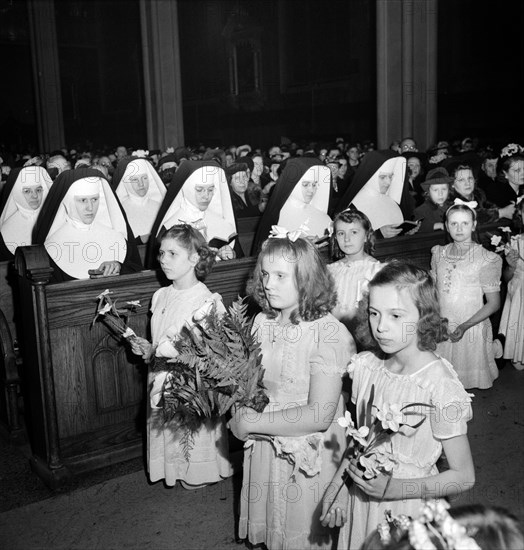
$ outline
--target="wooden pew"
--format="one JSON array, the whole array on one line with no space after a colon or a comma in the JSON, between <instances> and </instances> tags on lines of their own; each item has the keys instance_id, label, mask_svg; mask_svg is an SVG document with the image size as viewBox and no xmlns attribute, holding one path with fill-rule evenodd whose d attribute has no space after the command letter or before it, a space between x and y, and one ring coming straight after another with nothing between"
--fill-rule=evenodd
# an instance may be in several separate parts
<instances>
[{"instance_id":1,"label":"wooden pew","mask_svg":"<svg viewBox=\"0 0 524 550\"><path fill-rule=\"evenodd\" d=\"M23 330L19 335L23 352L23 381L26 423L32 447L32 464L36 472L51 486L55 487L71 479L75 474L142 455L145 420L145 366L99 322L91 327L96 308L96 297L108 287L113 293L113 298L121 301L140 300L144 307L128 321L139 335L147 335L149 303L153 293L163 284L158 273L150 270L112 278L73 281L57 284L48 284L51 273L47 253L41 245L17 249L15 265L18 276ZM378 259L405 258L424 268L429 268L431 247L444 241L443 232L436 232L380 241L375 248ZM254 256L242 259L218 263L206 283L212 291L219 292L227 305L245 290L245 284L256 263ZM9 411L4 413L5 419L14 416Z\"/></svg>"}]
</instances>

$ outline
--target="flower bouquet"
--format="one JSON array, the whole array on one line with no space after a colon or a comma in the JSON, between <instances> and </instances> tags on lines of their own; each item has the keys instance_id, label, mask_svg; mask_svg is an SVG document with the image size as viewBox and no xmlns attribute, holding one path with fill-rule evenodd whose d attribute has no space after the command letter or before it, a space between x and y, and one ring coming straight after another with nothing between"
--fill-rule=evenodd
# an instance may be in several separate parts
<instances>
[{"instance_id":1,"label":"flower bouquet","mask_svg":"<svg viewBox=\"0 0 524 550\"><path fill-rule=\"evenodd\" d=\"M345 451L343 459L352 456L363 471L363 478L370 479L375 477L380 473L390 475L384 493L386 493L391 477L391 473L398 461L393 451L391 439L394 434L401 432L405 434L412 433L424 423L427 417L424 413L412 410L407 413L403 412L411 409L424 407L433 408L435 406L424 403L409 403L403 406L393 403L386 403L380 408L373 404L375 388L372 384L369 400L367 404L365 418L372 418L371 427L362 426L357 429L354 424L350 413L346 411L345 416L336 420L340 426L346 428L346 435L351 437L353 441ZM331 501L334 503L342 487L350 478L347 467L342 476L342 483ZM421 417L414 425L403 422L403 418L408 415ZM333 503L327 512L330 512Z\"/></svg>"},{"instance_id":2,"label":"flower bouquet","mask_svg":"<svg viewBox=\"0 0 524 550\"><path fill-rule=\"evenodd\" d=\"M491 235L490 244L494 247L494 251L500 254L502 253L506 256L515 254L515 259L518 259L524 260L518 252L518 237L512 234L510 227L502 226L497 228L500 230L499 234L495 234Z\"/></svg>"},{"instance_id":3,"label":"flower bouquet","mask_svg":"<svg viewBox=\"0 0 524 550\"><path fill-rule=\"evenodd\" d=\"M382 545L387 546L392 543L396 545L407 536L411 547L415 550L437 550L437 547L446 550L481 550L479 545L468 533L466 528L455 520L448 512L449 504L443 500L432 500L425 503L418 518L413 519L405 515L393 516L390 509L385 512L385 521L379 524L377 529Z\"/></svg>"},{"instance_id":4,"label":"flower bouquet","mask_svg":"<svg viewBox=\"0 0 524 550\"><path fill-rule=\"evenodd\" d=\"M136 334L131 328L127 326L127 320L130 314L135 312L141 305L139 301L127 301L125 306L120 308L116 307L117 300L113 301L109 295L113 293L108 288L96 298L98 302L96 313L91 326L93 326L97 320L101 320L115 335L128 339L136 338Z\"/></svg>"},{"instance_id":5,"label":"flower bouquet","mask_svg":"<svg viewBox=\"0 0 524 550\"><path fill-rule=\"evenodd\" d=\"M185 455L188 460L194 433L206 419L224 415L235 405L250 407L261 413L269 401L263 383L264 371L261 364L262 358L259 343L251 332L253 320L247 317L247 305L239 297L224 315L218 314L215 301L208 304L207 310L194 315L192 326L185 326L172 342L177 352L176 357L153 365L151 369L167 371L162 393L164 421L172 423L173 428L185 430L182 441Z\"/></svg>"}]
</instances>

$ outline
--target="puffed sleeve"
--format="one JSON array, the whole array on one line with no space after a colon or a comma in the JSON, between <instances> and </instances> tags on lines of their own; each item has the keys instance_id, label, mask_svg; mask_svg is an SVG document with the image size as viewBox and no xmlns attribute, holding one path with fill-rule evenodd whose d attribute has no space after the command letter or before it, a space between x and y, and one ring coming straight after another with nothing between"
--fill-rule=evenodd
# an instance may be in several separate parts
<instances>
[{"instance_id":1,"label":"puffed sleeve","mask_svg":"<svg viewBox=\"0 0 524 550\"><path fill-rule=\"evenodd\" d=\"M484 259L482 268L480 271L480 282L483 292L487 293L500 291L502 264L502 260L500 256L490 251L484 249L482 250Z\"/></svg>"},{"instance_id":2,"label":"puffed sleeve","mask_svg":"<svg viewBox=\"0 0 524 550\"><path fill-rule=\"evenodd\" d=\"M353 339L347 328L334 317L329 315L311 323L312 337L317 341L310 358L310 375L321 373L328 375L336 375L340 376L346 373L347 365L351 356L355 353L356 347Z\"/></svg>"},{"instance_id":3,"label":"puffed sleeve","mask_svg":"<svg viewBox=\"0 0 524 550\"><path fill-rule=\"evenodd\" d=\"M435 438L441 440L467 434L467 422L472 419L471 397L464 388L450 363L441 358L440 368L433 370L434 377L431 383L431 404L434 408L429 413L432 431Z\"/></svg>"}]
</instances>

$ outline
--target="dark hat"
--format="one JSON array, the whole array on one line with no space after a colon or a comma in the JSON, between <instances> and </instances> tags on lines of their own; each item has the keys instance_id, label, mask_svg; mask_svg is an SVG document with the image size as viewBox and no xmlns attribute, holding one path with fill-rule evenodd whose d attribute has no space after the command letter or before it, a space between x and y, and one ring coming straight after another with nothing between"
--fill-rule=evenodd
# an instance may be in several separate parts
<instances>
[{"instance_id":1,"label":"dark hat","mask_svg":"<svg viewBox=\"0 0 524 550\"><path fill-rule=\"evenodd\" d=\"M429 171L424 182L420 183L422 188L426 193L429 189L430 185L437 184L445 184L449 185L453 182L453 178L449 176L448 172L445 168L441 167L437 167Z\"/></svg>"},{"instance_id":2,"label":"dark hat","mask_svg":"<svg viewBox=\"0 0 524 550\"><path fill-rule=\"evenodd\" d=\"M231 181L232 175L239 172L248 172L249 168L247 163L243 162L237 162L224 169L228 183L232 182Z\"/></svg>"},{"instance_id":3,"label":"dark hat","mask_svg":"<svg viewBox=\"0 0 524 550\"><path fill-rule=\"evenodd\" d=\"M482 160L477 153L473 152L467 152L451 157L449 157L441 161L440 166L445 168L448 172L448 174L453 174L457 167L462 165L469 166L472 170L475 176L477 176L479 171Z\"/></svg>"}]
</instances>

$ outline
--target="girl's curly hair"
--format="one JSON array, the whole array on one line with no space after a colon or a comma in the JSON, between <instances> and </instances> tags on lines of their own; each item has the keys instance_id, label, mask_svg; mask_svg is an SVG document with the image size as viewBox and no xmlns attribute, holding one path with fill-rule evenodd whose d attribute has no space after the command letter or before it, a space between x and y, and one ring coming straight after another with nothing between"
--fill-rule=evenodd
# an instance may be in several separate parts
<instances>
[{"instance_id":1,"label":"girl's curly hair","mask_svg":"<svg viewBox=\"0 0 524 550\"><path fill-rule=\"evenodd\" d=\"M299 296L297 307L291 314L290 319L292 323L297 324L300 320L309 321L316 320L324 316L333 309L337 300L334 282L315 246L308 239L298 238L294 242L287 238L269 238L264 242L252 275L247 285L247 291L254 299L269 318L277 318L279 311L271 307L265 293L262 270L262 262L266 257L271 262L281 258L293 264L294 277Z\"/></svg>"},{"instance_id":2,"label":"girl's curly hair","mask_svg":"<svg viewBox=\"0 0 524 550\"><path fill-rule=\"evenodd\" d=\"M204 281L207 276L211 271L215 263L216 254L208 245L202 234L195 228L188 224L177 224L172 227L163 234L161 238L161 242L167 239L173 239L191 254L195 252L199 255L199 259L194 268L196 277L200 281Z\"/></svg>"},{"instance_id":3,"label":"girl's curly hair","mask_svg":"<svg viewBox=\"0 0 524 550\"><path fill-rule=\"evenodd\" d=\"M375 287L392 285L398 290L407 289L411 296L419 313L419 320L417 326L417 346L422 351L429 350L434 352L438 343L448 339L448 319L440 317L440 309L436 285L427 271L418 267L411 263L400 260L391 260L369 281L369 290ZM362 318L364 311L367 315L367 322L361 323L355 338L363 347L377 351L378 346L372 337L369 325L369 316L367 309L369 302L369 295L367 295L366 300L359 309L358 315Z\"/></svg>"},{"instance_id":4,"label":"girl's curly hair","mask_svg":"<svg viewBox=\"0 0 524 550\"><path fill-rule=\"evenodd\" d=\"M335 216L333 223L333 232L330 239L330 248L332 260L335 261L344 257L344 254L340 248L336 238L337 224L338 220L347 223L359 223L366 232L366 241L364 245L364 251L368 254L373 255L375 248L375 238L373 229L370 220L364 213L353 207L350 208L339 213Z\"/></svg>"}]
</instances>

